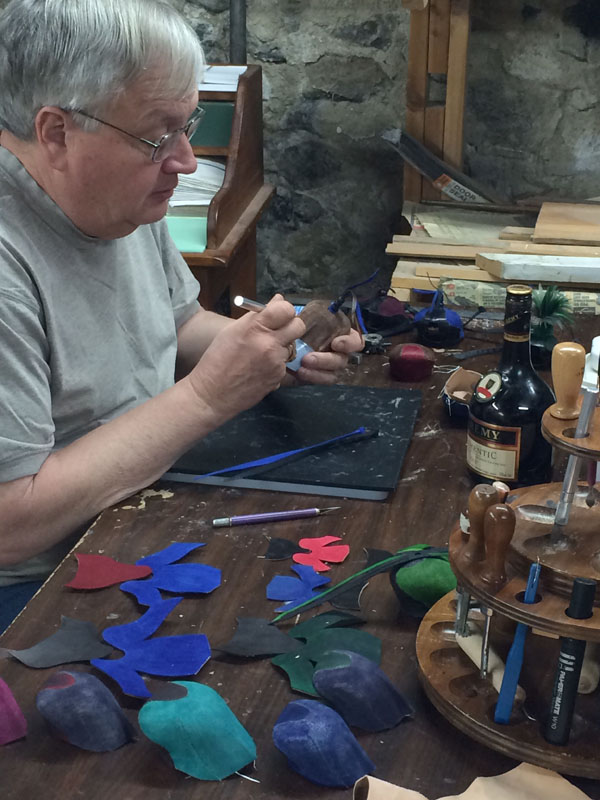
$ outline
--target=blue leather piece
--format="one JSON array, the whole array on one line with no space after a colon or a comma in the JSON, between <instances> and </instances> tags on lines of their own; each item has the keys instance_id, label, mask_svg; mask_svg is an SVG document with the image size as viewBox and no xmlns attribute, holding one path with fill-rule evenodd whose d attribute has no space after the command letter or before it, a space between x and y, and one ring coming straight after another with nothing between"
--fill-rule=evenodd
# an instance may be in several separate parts
<instances>
[{"instance_id":1,"label":"blue leather piece","mask_svg":"<svg viewBox=\"0 0 600 800\"><path fill-rule=\"evenodd\" d=\"M314 783L325 786L338 787L351 787L359 778L374 771L375 767L339 714L332 709L314 700L303 699L290 702L278 718L273 730L273 740L277 748L286 755L290 768Z\"/></svg>"}]
</instances>

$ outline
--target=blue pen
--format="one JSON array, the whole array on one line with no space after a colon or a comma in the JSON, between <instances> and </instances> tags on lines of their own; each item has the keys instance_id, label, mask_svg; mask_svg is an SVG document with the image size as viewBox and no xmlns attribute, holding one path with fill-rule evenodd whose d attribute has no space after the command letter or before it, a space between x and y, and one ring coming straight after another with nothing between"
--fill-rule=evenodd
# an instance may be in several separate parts
<instances>
[{"instance_id":1,"label":"blue pen","mask_svg":"<svg viewBox=\"0 0 600 800\"><path fill-rule=\"evenodd\" d=\"M517 623L514 639L507 657L505 670L494 715L494 722L502 724L509 724L523 661L524 648L528 627L525 623ZM541 568L541 564L538 562L531 565L523 603L531 604L535 603Z\"/></svg>"}]
</instances>

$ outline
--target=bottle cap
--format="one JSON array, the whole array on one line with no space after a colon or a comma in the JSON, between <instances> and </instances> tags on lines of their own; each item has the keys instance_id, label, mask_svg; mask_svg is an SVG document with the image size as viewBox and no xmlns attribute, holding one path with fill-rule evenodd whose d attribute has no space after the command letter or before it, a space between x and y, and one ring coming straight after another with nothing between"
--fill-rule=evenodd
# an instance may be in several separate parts
<instances>
[{"instance_id":1,"label":"bottle cap","mask_svg":"<svg viewBox=\"0 0 600 800\"><path fill-rule=\"evenodd\" d=\"M525 295L532 294L532 290L529 286L518 284L512 284L507 287L507 292L511 294L518 295Z\"/></svg>"},{"instance_id":2,"label":"bottle cap","mask_svg":"<svg viewBox=\"0 0 600 800\"><path fill-rule=\"evenodd\" d=\"M596 581L592 579L580 577L575 577L573 583L573 585L569 607L566 612L567 616L576 619L586 619L592 616L593 606L596 588Z\"/></svg>"}]
</instances>

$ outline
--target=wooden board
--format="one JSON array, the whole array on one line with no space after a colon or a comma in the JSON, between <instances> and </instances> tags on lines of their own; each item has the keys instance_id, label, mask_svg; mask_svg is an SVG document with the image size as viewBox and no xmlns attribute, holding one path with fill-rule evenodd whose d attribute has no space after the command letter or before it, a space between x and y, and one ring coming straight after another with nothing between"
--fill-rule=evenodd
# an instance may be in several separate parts
<instances>
[{"instance_id":1,"label":"wooden board","mask_svg":"<svg viewBox=\"0 0 600 800\"><path fill-rule=\"evenodd\" d=\"M469 0L452 0L450 14L450 32L449 37L445 121L443 155L444 160L457 169L462 169L463 157L463 135L466 77L466 73L470 25Z\"/></svg>"},{"instance_id":2,"label":"wooden board","mask_svg":"<svg viewBox=\"0 0 600 800\"><path fill-rule=\"evenodd\" d=\"M429 29L429 8L426 3L421 9L412 10L410 16L410 27L406 87L406 99L405 130L420 141L423 139L427 94L428 76L427 72ZM423 178L416 169L405 163L404 174L403 196L405 200L421 201Z\"/></svg>"},{"instance_id":3,"label":"wooden board","mask_svg":"<svg viewBox=\"0 0 600 800\"><path fill-rule=\"evenodd\" d=\"M476 265L501 279L509 280L540 281L573 284L593 285L600 284L600 258L581 258L565 257L550 255L543 256L512 254L496 254L483 252L476 257Z\"/></svg>"},{"instance_id":4,"label":"wooden board","mask_svg":"<svg viewBox=\"0 0 600 800\"><path fill-rule=\"evenodd\" d=\"M439 283L439 278L429 278L420 276L416 276L414 266L407 262L399 261L392 275L391 282L391 288L396 289L414 289L432 291L436 289Z\"/></svg>"},{"instance_id":5,"label":"wooden board","mask_svg":"<svg viewBox=\"0 0 600 800\"><path fill-rule=\"evenodd\" d=\"M503 240L531 241L534 233L534 228L514 226L507 226L500 231L499 238Z\"/></svg>"},{"instance_id":6,"label":"wooden board","mask_svg":"<svg viewBox=\"0 0 600 800\"><path fill-rule=\"evenodd\" d=\"M559 203L547 202L542 205L536 224L532 241L546 243L600 245L600 204L591 204Z\"/></svg>"},{"instance_id":7,"label":"wooden board","mask_svg":"<svg viewBox=\"0 0 600 800\"><path fill-rule=\"evenodd\" d=\"M433 238L429 241L416 241L409 237L398 236L386 246L387 254L406 255L429 258L429 257L474 260L479 253L508 253L552 256L572 256L574 262L582 257L595 258L600 258L600 247L567 245L558 245L498 240L498 245L490 246L490 242L480 243L462 243L455 241L445 241Z\"/></svg>"},{"instance_id":8,"label":"wooden board","mask_svg":"<svg viewBox=\"0 0 600 800\"><path fill-rule=\"evenodd\" d=\"M487 271L474 266L464 266L453 264L449 262L447 265L439 264L440 265L424 263L415 265L415 275L417 276L437 278L442 277L449 277L461 280L468 280L494 282L498 282L499 278Z\"/></svg>"}]
</instances>

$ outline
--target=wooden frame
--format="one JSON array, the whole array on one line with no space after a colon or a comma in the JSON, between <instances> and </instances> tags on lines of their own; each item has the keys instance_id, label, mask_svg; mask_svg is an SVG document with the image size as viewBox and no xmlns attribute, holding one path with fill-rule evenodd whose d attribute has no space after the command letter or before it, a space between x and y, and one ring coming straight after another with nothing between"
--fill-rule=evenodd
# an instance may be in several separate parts
<instances>
[{"instance_id":1,"label":"wooden frame","mask_svg":"<svg viewBox=\"0 0 600 800\"><path fill-rule=\"evenodd\" d=\"M463 157L463 127L465 100L466 72L470 23L470 0L432 0L416 3L407 1L402 4L411 9L406 97L405 131L421 142L437 156L458 169L462 169ZM416 202L439 199L440 195L414 168L406 163L404 173L404 199ZM446 76L445 100L430 100L431 80L434 75Z\"/></svg>"},{"instance_id":2,"label":"wooden frame","mask_svg":"<svg viewBox=\"0 0 600 800\"><path fill-rule=\"evenodd\" d=\"M204 252L182 254L193 273L201 283L200 301L205 308L213 309L226 290L232 295L244 294L253 298L256 293L256 225L274 191L274 187L264 182L263 162L262 109L262 77L260 67L252 65L240 77L236 92L199 92L199 101L226 101L235 103L230 140L227 147L193 147L196 156L227 156L224 183L209 205L207 224L207 246Z\"/></svg>"}]
</instances>

